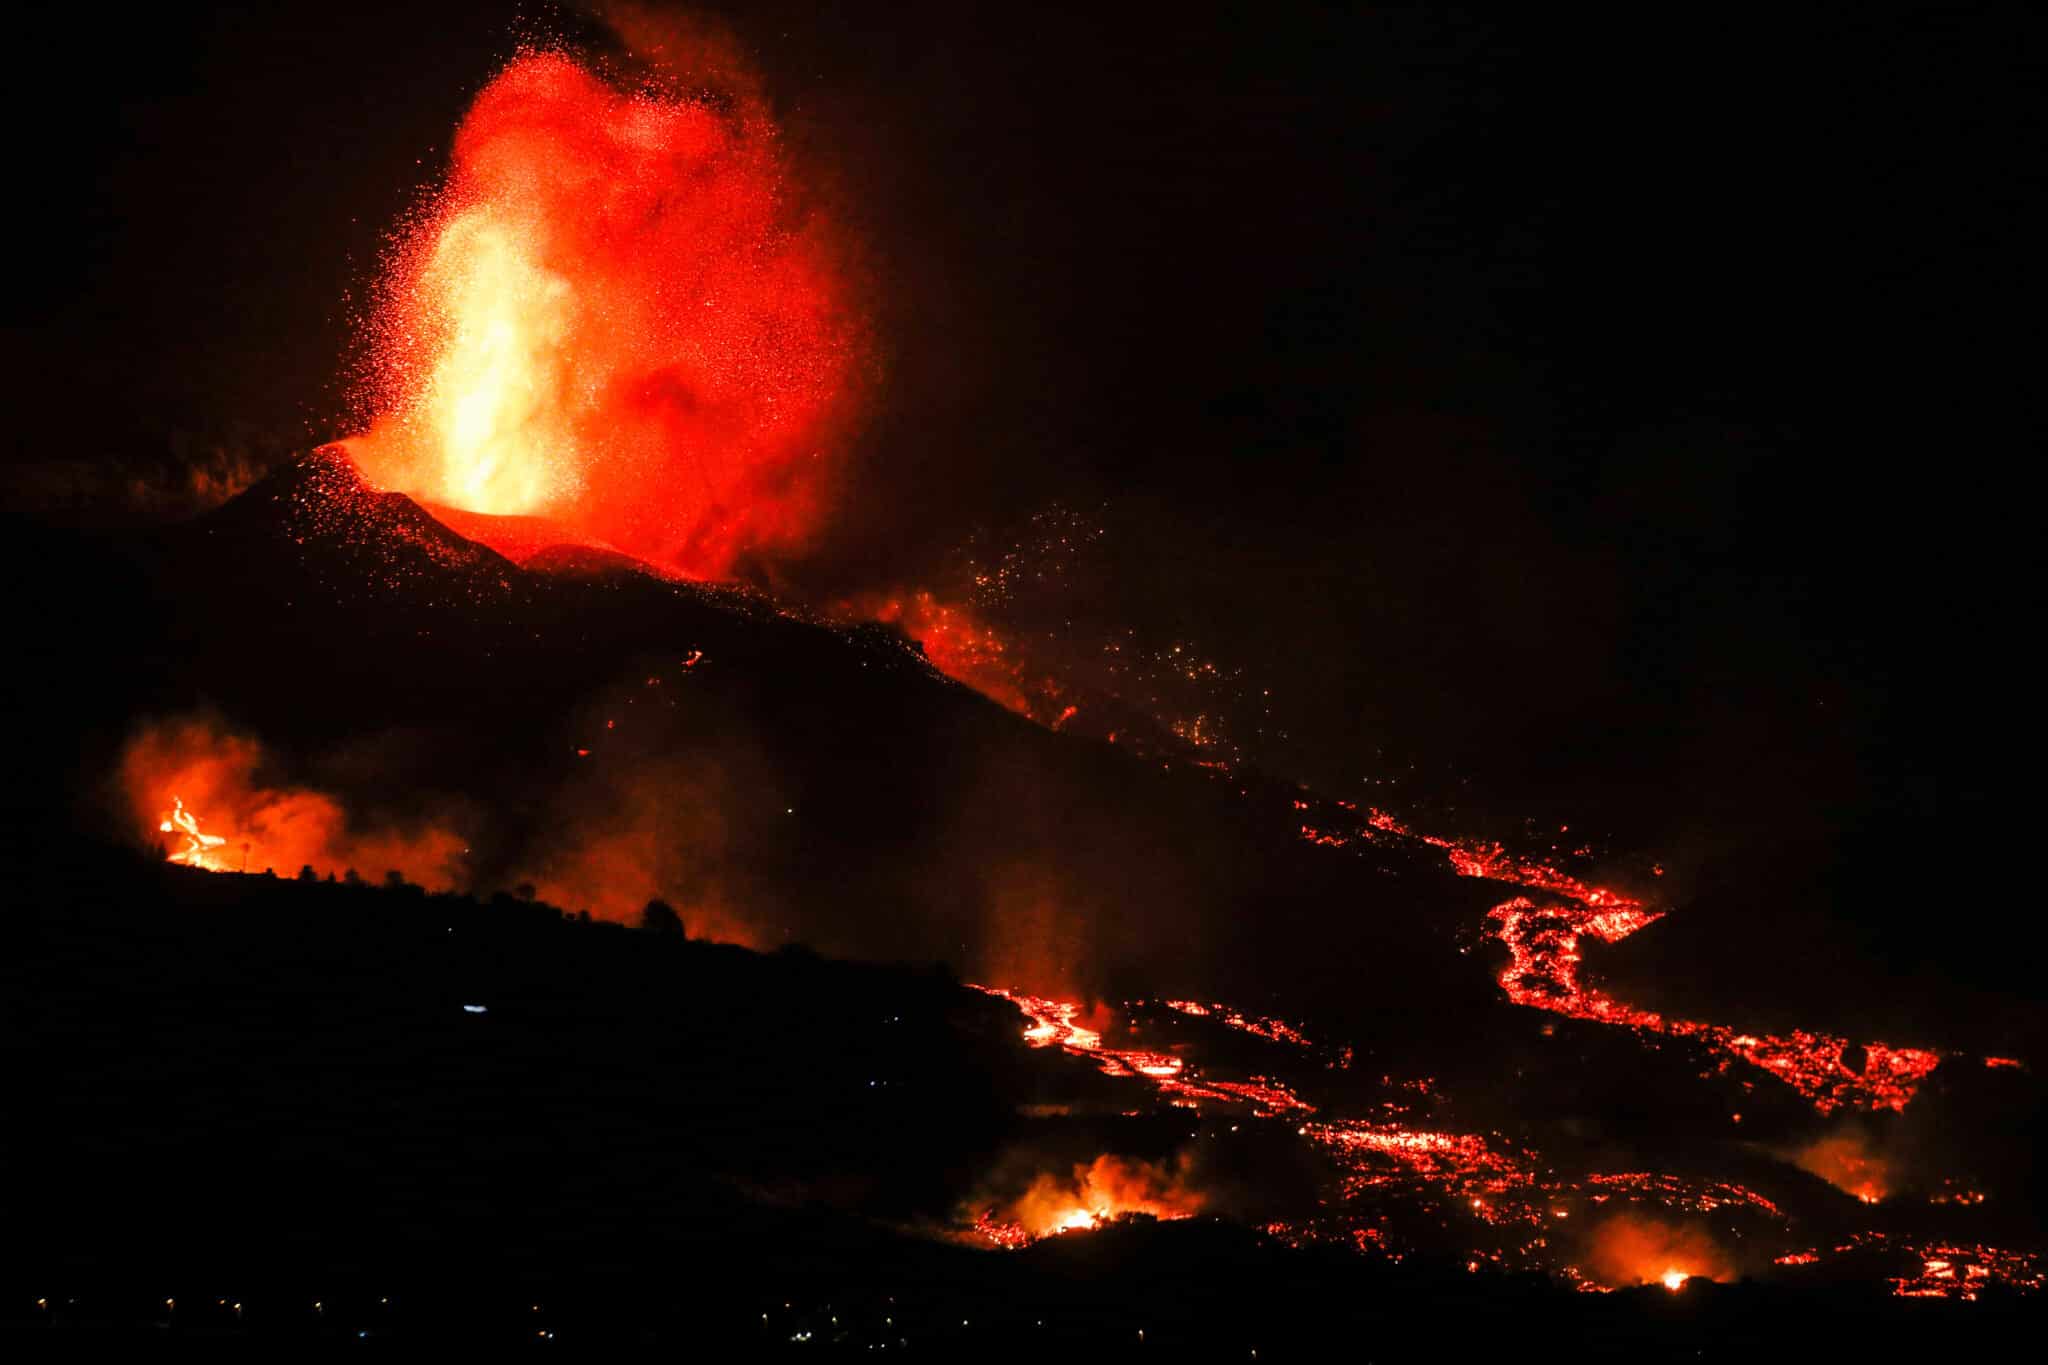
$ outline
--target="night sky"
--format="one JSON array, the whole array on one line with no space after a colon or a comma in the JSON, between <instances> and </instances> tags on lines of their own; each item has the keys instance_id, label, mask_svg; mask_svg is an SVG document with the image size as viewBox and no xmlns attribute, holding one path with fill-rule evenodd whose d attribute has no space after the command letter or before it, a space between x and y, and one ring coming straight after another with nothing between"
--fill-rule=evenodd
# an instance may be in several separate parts
<instances>
[{"instance_id":1,"label":"night sky","mask_svg":"<svg viewBox=\"0 0 2048 1365\"><path fill-rule=\"evenodd\" d=\"M1824 19L1681 5L1578 20L1536 10L1171 9L1165 17L927 3L837 10L720 5L760 68L808 185L859 246L887 376L855 451L856 489L830 539L790 575L815 592L920 580L980 527L998 540L1051 503L1089 511L1108 528L1103 567L1074 610L1199 647L1273 690L1288 739L1269 758L1343 796L1390 775L1481 820L1555 819L1664 855L1700 895L1767 911L1820 904L1902 953L1924 895L1964 896L2010 933L2036 933L2008 888L2041 759L2034 679L2037 376L2041 309L2042 20L2026 6L1846 8ZM18 466L106 472L228 442L273 454L345 432L351 329L386 234L438 174L461 109L527 33L577 34L581 20L493 5L362 5L13 18L13 248L7 333Z\"/></svg>"}]
</instances>

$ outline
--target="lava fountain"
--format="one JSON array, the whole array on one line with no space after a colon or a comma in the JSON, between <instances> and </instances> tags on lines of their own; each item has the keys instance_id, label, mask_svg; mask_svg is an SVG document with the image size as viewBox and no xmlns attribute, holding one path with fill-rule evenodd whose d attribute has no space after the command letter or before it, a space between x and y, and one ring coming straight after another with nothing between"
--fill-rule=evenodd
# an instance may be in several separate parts
<instances>
[{"instance_id":1,"label":"lava fountain","mask_svg":"<svg viewBox=\"0 0 2048 1365\"><path fill-rule=\"evenodd\" d=\"M393 249L369 324L361 398L374 416L367 432L342 444L370 481L431 505L492 516L548 519L564 538L599 543L694 577L724 576L748 556L786 551L806 540L822 522L834 441L850 409L865 340L818 214L799 206L769 111L730 56L701 38L675 75L625 88L564 53L523 54L482 90L457 130L448 180ZM681 87L696 69L720 73L720 88ZM488 521L469 519L463 533L489 541Z\"/></svg>"}]
</instances>

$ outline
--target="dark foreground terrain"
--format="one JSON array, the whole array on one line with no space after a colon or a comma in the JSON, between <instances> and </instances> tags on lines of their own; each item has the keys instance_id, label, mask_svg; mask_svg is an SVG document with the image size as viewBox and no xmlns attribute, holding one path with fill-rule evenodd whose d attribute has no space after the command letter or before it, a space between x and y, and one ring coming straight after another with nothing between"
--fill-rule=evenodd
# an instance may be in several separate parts
<instances>
[{"instance_id":1,"label":"dark foreground terrain","mask_svg":"<svg viewBox=\"0 0 2048 1365\"><path fill-rule=\"evenodd\" d=\"M12 873L3 996L10 1121L4 1132L0 1331L9 1341L208 1337L285 1341L626 1342L719 1351L892 1349L948 1359L1085 1358L1154 1350L1185 1359L1414 1358L1423 1354L1683 1358L1947 1349L2039 1323L2039 1305L1990 1293L1972 1305L1900 1301L1868 1287L1707 1283L1598 1296L1417 1257L1395 1267L1340 1251L1290 1251L1229 1220L1131 1221L1007 1254L937 1236L961 1190L1028 1123L1019 1112L1049 1092L1062 1058L1023 1047L1014 1010L954 982L943 969L857 966L794 950L762 955L647 929L580 923L543 904L189 871L83 846L52 849Z\"/></svg>"},{"instance_id":2,"label":"dark foreground terrain","mask_svg":"<svg viewBox=\"0 0 2048 1365\"><path fill-rule=\"evenodd\" d=\"M0 794L5 877L0 1013L10 1111L0 1135L0 1332L80 1341L112 1335L686 1344L726 1358L777 1348L920 1351L951 1360L1169 1352L1186 1359L1463 1356L1679 1358L1947 1351L2039 1320L2032 1260L1965 1303L1899 1299L1889 1291L1946 1246L2038 1247L2041 1097L2030 1066L1989 1067L1983 1057L2039 1058L2039 1003L1864 970L1844 937L1681 913L1587 957L1635 999L1733 1021L1851 1029L1856 1037L1955 1050L1905 1111L1850 1115L1904 1161L1900 1194L1875 1212L1788 1156L1844 1126L1777 1081L1714 1054L1510 1003L1487 909L1526 888L1455 873L1436 843L1361 835L1362 812L1129 730L1106 698L1102 733L1040 728L938 675L906 639L874 626L831 626L758 597L572 556L515 565L316 455L197 521L132 536L28 531L2 538L28 613L6 695L12 771ZM1285 1081L1325 1118L1365 1131L1391 1117L1523 1161L1571 1213L1536 1212L1559 1265L1570 1233L1620 1205L1713 1229L1734 1283L1582 1294L1550 1276L1510 1274L1546 1244L1469 1212L1466 1185L1378 1157L1344 1170L1286 1114L1204 1101L1198 1121L1150 1081L1112 1080L1086 1056L1024 1044L1022 1014L962 980L1118 1007L1119 1046L1171 1051L1209 1081ZM428 893L420 866L361 864L362 882L302 881L266 849L238 876L168 866L118 774L140 727L197 714L262 740L266 781L333 792L358 822L443 823L461 835L465 896ZM1005 1252L969 1229L1011 1172L1059 1174L1102 1155L1161 1168L1199 1150L1202 1211L1171 1222L1135 1217ZM595 922L531 886L564 863L596 866L619 921L659 894L681 906L686 932ZM1301 1022L1318 1044L1293 1049L1158 1008L1180 996ZM738 911L762 953L717 943L716 908ZM667 870L620 853L622 829L669 853ZM1630 889L1641 871L1581 861L1575 874ZM1988 1203L1947 1199L1949 1175L1992 1193ZM1606 1207L1595 1176L1648 1192Z\"/></svg>"}]
</instances>

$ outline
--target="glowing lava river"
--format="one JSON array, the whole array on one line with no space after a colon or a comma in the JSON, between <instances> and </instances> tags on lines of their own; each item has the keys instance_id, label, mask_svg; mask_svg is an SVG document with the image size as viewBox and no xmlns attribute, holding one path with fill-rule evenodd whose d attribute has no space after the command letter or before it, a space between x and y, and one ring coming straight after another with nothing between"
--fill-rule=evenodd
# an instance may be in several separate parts
<instances>
[{"instance_id":1,"label":"glowing lava river","mask_svg":"<svg viewBox=\"0 0 2048 1365\"><path fill-rule=\"evenodd\" d=\"M1540 1271L1594 1292L1647 1284L1678 1291L1691 1279L1810 1275L1831 1260L1849 1274L1886 1278L1897 1296L1977 1298L1986 1288L2032 1293L2047 1279L2041 1254L1915 1234L1911 1227L1831 1233L1772 1196L1731 1180L1650 1169L1610 1169L1559 1153L1557 1160L1500 1131L1464 1131L1451 1121L1456 1107L1431 1078L1384 1075L1332 1087L1329 1077L1354 1070L1353 1049L1320 1043L1295 1024L1196 1001L1136 1001L1090 1014L1076 1003L982 986L1023 1013L1027 1044L1061 1052L1126 1085L1150 1091L1153 1105L1199 1118L1183 1153L1250 1122L1288 1133L1323 1162L1328 1175L1314 1208L1265 1222L1266 1233L1288 1244L1337 1243L1395 1261L1457 1250L1469 1271ZM1647 1049L1677 1039L1711 1061L1704 1075L1729 1078L1746 1094L1774 1084L1788 1088L1817 1114L1901 1114L1945 1054L1804 1031L1777 1036L1660 1015L1619 1001L1583 979L1580 946L1586 936L1611 944L1661 917L1638 899L1585 885L1549 863L1516 857L1498 845L1422 837L1380 811L1343 832L1304 826L1301 837L1328 847L1396 839L1441 848L1459 873L1522 888L1488 912L1484 934L1508 958L1497 979L1510 1004L1628 1031ZM1155 1178L1126 1203L1096 1170L1076 1169L1073 1179L1040 1180L1033 1197L969 1210L976 1235L1006 1249L1094 1227L1122 1213L1184 1218L1204 1210L1197 1180L1163 1208ZM1849 1178L1802 1158L1799 1163L1871 1206L1889 1193L1852 1158ZM1230 1062L1211 1068L1200 1060L1227 1034L1238 1034ZM1983 1201L1983 1194L1935 1194L1930 1203ZM1257 1070L1244 1065L1246 1045L1260 1049ZM2018 1066L2012 1058L1983 1058L1987 1068Z\"/></svg>"},{"instance_id":2,"label":"glowing lava river","mask_svg":"<svg viewBox=\"0 0 2048 1365\"><path fill-rule=\"evenodd\" d=\"M1100 1154L1081 1161L1038 1165L963 1204L950 1237L1012 1250L1046 1237L1086 1232L1128 1215L1173 1220L1213 1214L1251 1221L1285 1245L1339 1245L1388 1260L1457 1258L1469 1272L1539 1272L1594 1291L1660 1284L1676 1292L1694 1278L1795 1277L1830 1273L1887 1280L1898 1296L1973 1299L1988 1291L2032 1293L2048 1280L2041 1254L1969 1240L1914 1216L1872 1221L1898 1209L1881 1159L1841 1133L1794 1152L1756 1148L1741 1169L1613 1164L1611 1149L1541 1150L1526 1137L1458 1123L1459 1103L1433 1078L1362 1066L1354 1049L1299 1023L1192 999L1134 1000L1109 1009L984 984L973 988L1018 1010L1027 1047L1074 1060L1092 1098L1050 1107L1063 1118L1092 1107L1101 1119L1193 1123L1170 1157ZM1660 1015L1619 1001L1583 979L1580 946L1585 936L1612 943L1660 917L1634 898L1582 884L1554 866L1491 846L1423 837L1376 811L1345 834L1305 826L1302 836L1323 847L1401 839L1443 849L1459 873L1521 888L1487 912L1484 935L1507 959L1497 978L1508 1004L1623 1032L1649 1052L1675 1042L1706 1064L1698 1074L1749 1095L1780 1086L1816 1115L1899 1116L1948 1054L1804 1031L1775 1036ZM1207 1151L1243 1138L1294 1146L1319 1173L1313 1201L1279 1209L1220 1198ZM176 800L159 825L182 843L169 859L213 872L230 870L212 857L229 839L204 832L198 816ZM1987 1196L1948 1184L1911 1202L1920 1213L1951 1203L1965 1216ZM1774 1180L1818 1174L1843 1193L1816 1198L1811 1182L1788 1199ZM1970 1061L1993 1072L2025 1068L2011 1057Z\"/></svg>"}]
</instances>

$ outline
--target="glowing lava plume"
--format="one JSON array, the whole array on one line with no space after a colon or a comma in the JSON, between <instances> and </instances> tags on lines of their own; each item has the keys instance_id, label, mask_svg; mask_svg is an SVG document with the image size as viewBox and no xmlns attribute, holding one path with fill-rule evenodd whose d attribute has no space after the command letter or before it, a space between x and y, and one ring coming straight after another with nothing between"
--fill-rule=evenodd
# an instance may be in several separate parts
<instances>
[{"instance_id":1,"label":"glowing lava plume","mask_svg":"<svg viewBox=\"0 0 2048 1365\"><path fill-rule=\"evenodd\" d=\"M367 434L344 444L368 479L426 502L474 513L546 517L572 534L696 576L724 575L746 554L787 548L810 535L822 515L827 452L853 387L860 336L816 218L798 211L767 109L729 56L701 38L685 63L718 73L722 88L708 94L615 85L566 55L539 52L518 58L480 93L458 130L447 185L395 252L371 329L374 357L364 385L376 419Z\"/></svg>"}]
</instances>

